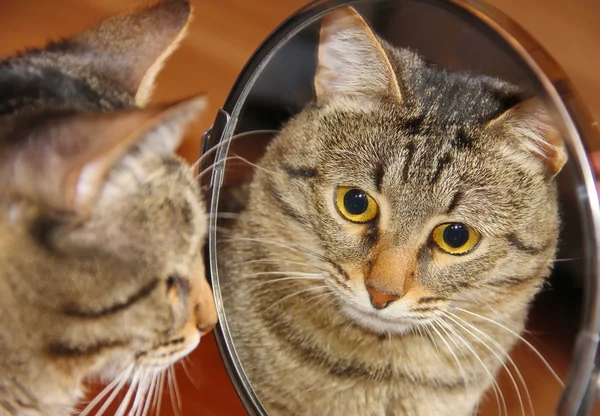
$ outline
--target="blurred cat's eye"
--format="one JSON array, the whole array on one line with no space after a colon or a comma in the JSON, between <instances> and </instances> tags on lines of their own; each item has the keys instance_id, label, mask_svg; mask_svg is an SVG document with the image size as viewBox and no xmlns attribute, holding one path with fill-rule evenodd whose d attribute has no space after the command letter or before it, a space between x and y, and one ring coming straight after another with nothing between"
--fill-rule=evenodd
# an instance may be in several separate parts
<instances>
[{"instance_id":1,"label":"blurred cat's eye","mask_svg":"<svg viewBox=\"0 0 600 416\"><path fill-rule=\"evenodd\" d=\"M358 223L364 223L373 220L376 216L378 212L378 208L377 204L373 198L361 189L350 187L341 186L337 188L336 195L336 204L339 212L347 220Z\"/></svg>"},{"instance_id":2,"label":"blurred cat's eye","mask_svg":"<svg viewBox=\"0 0 600 416\"><path fill-rule=\"evenodd\" d=\"M479 233L471 227L462 223L446 223L438 225L433 231L432 238L434 243L443 251L449 254L456 255L463 255L473 250L477 245L481 238Z\"/></svg>"}]
</instances>

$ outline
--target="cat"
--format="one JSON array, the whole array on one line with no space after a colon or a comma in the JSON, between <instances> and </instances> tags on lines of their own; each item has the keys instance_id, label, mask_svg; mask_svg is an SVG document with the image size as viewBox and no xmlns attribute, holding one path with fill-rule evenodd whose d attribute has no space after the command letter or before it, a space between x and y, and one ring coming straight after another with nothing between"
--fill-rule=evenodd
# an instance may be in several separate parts
<instances>
[{"instance_id":1,"label":"cat","mask_svg":"<svg viewBox=\"0 0 600 416\"><path fill-rule=\"evenodd\" d=\"M555 179L567 160L565 148L541 101L511 84L495 78L436 67L408 49L395 48L378 37L355 10L344 6L323 17L319 38L314 101L290 120L268 147L253 174L244 208L219 236L219 265L224 309L237 353L253 388L269 415L395 415L424 416L473 414L487 389L497 389L494 379L524 327L529 305L551 271L560 227Z\"/></svg>"},{"instance_id":2,"label":"cat","mask_svg":"<svg viewBox=\"0 0 600 416\"><path fill-rule=\"evenodd\" d=\"M163 373L197 346L201 338L215 326L217 318L212 292L204 275L202 251L207 230L206 208L192 168L175 153L189 123L207 106L202 96L167 104L148 105L156 74L183 37L192 15L188 0L170 0L131 13L112 17L81 33L41 49L28 51L0 62L0 324L0 415L69 415L84 394L83 381L96 376L120 390L129 380L144 398L133 406L132 412L148 404L150 387L161 381ZM125 411L127 399L120 404Z\"/></svg>"}]
</instances>

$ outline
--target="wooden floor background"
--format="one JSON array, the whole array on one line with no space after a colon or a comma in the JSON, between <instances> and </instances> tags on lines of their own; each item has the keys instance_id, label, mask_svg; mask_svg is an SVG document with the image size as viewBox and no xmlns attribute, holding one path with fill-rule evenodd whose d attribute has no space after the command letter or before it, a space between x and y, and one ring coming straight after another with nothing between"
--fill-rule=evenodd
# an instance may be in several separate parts
<instances>
[{"instance_id":1,"label":"wooden floor background","mask_svg":"<svg viewBox=\"0 0 600 416\"><path fill-rule=\"evenodd\" d=\"M202 92L209 93L210 111L195 125L180 152L192 162L198 157L200 146L200 135L209 125L247 59L263 39L286 17L305 4L306 0L194 0L195 18L188 37L159 76L155 101L176 99ZM596 119L600 119L600 56L596 43L600 36L600 0L492 0L493 4L513 18L542 43L567 71ZM148 3L138 0L0 0L0 58L25 47L42 46L47 40L70 35L114 13ZM182 410L175 412L165 392L161 414L206 415L243 415L244 411L225 373L212 336L206 338L186 362L186 371L180 365L177 372L182 398ZM563 378L567 372L577 319L579 296L557 291L544 294L536 305L527 337L538 347ZM537 416L551 415L560 391L558 384L551 379L539 360L522 345L518 345L513 355L529 386ZM500 376L500 382L507 400L509 415L521 415L515 395L507 376ZM495 399L491 396L481 407L481 415L497 415Z\"/></svg>"}]
</instances>

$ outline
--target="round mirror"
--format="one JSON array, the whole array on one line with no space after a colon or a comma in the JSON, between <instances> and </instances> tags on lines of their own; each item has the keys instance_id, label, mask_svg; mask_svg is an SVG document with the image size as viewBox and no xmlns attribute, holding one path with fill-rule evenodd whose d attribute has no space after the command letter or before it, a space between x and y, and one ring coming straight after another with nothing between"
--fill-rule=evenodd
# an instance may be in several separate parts
<instances>
[{"instance_id":1,"label":"round mirror","mask_svg":"<svg viewBox=\"0 0 600 416\"><path fill-rule=\"evenodd\" d=\"M210 270L220 320L217 335L221 353L249 414L469 415L474 414L533 414L540 399L561 415L590 414L597 382L594 369L600 324L598 287L600 223L598 197L588 155L600 147L597 132L560 67L524 31L499 12L475 2L433 0L319 1L296 13L267 39L244 69L203 144L203 179L211 197ZM584 288L569 310L580 324L569 372L556 370L549 355L553 339L535 331L551 332L555 321L568 312L551 296ZM522 376L522 365L528 365L536 380Z\"/></svg>"}]
</instances>

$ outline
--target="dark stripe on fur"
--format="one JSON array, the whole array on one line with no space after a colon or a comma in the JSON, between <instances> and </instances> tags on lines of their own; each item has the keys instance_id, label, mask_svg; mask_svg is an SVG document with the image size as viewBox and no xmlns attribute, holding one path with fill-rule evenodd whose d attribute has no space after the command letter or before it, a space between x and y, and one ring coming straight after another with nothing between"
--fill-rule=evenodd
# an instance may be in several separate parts
<instances>
[{"instance_id":1,"label":"dark stripe on fur","mask_svg":"<svg viewBox=\"0 0 600 416\"><path fill-rule=\"evenodd\" d=\"M454 195L451 201L446 210L446 214L451 214L456 208L461 201L463 196L463 194L461 191L457 191Z\"/></svg>"},{"instance_id":2,"label":"dark stripe on fur","mask_svg":"<svg viewBox=\"0 0 600 416\"><path fill-rule=\"evenodd\" d=\"M471 148L472 146L472 140L462 128L458 130L454 138L450 143L453 148L460 151Z\"/></svg>"},{"instance_id":3,"label":"dark stripe on fur","mask_svg":"<svg viewBox=\"0 0 600 416\"><path fill-rule=\"evenodd\" d=\"M434 307L416 307L418 308L413 308L409 311L414 312L428 312L436 310L438 310L438 308Z\"/></svg>"},{"instance_id":4,"label":"dark stripe on fur","mask_svg":"<svg viewBox=\"0 0 600 416\"><path fill-rule=\"evenodd\" d=\"M267 189L272 200L282 214L283 214L289 218L296 221L301 224L307 226L310 224L297 210L286 203L280 193L274 187L273 183L269 182L267 186Z\"/></svg>"},{"instance_id":5,"label":"dark stripe on fur","mask_svg":"<svg viewBox=\"0 0 600 416\"><path fill-rule=\"evenodd\" d=\"M450 163L452 160L451 154L447 153L442 156L442 157L438 162L436 169L433 175L431 180L431 184L433 184L437 183L440 178L443 171Z\"/></svg>"},{"instance_id":6,"label":"dark stripe on fur","mask_svg":"<svg viewBox=\"0 0 600 416\"><path fill-rule=\"evenodd\" d=\"M457 378L455 382L451 381L420 377L416 375L403 373L401 368L393 367L389 364L382 367L370 367L366 364L354 362L338 357L332 357L325 351L316 346L301 335L296 335L295 331L290 331L290 326L277 314L270 319L262 314L266 327L293 349L299 359L321 371L326 371L337 377L361 380L387 381L402 380L437 389L441 388L453 390L465 389L464 381Z\"/></svg>"},{"instance_id":7,"label":"dark stripe on fur","mask_svg":"<svg viewBox=\"0 0 600 416\"><path fill-rule=\"evenodd\" d=\"M0 65L0 115L12 113L39 100L54 100L61 103L68 103L75 107L81 107L89 109L98 109L103 107L97 103L106 102L106 98L97 93L84 81L67 75L56 69L34 65L29 62L16 64L9 62ZM122 104L115 102L111 102L109 107L122 108Z\"/></svg>"},{"instance_id":8,"label":"dark stripe on fur","mask_svg":"<svg viewBox=\"0 0 600 416\"><path fill-rule=\"evenodd\" d=\"M97 354L103 350L111 348L115 348L126 344L124 342L114 341L109 342L100 342L95 344L83 346L71 346L67 344L59 342L52 343L48 346L47 351L51 356L59 358L74 358L91 356Z\"/></svg>"},{"instance_id":9,"label":"dark stripe on fur","mask_svg":"<svg viewBox=\"0 0 600 416\"><path fill-rule=\"evenodd\" d=\"M505 237L508 243L512 246L519 250L528 254L535 255L539 254L546 250L548 245L544 245L544 247L538 248L527 245L518 238L516 234L512 233Z\"/></svg>"},{"instance_id":10,"label":"dark stripe on fur","mask_svg":"<svg viewBox=\"0 0 600 416\"><path fill-rule=\"evenodd\" d=\"M410 143L406 146L407 154L405 160L405 164L404 164L402 176L404 181L407 181L410 167L416 148L415 144L414 143Z\"/></svg>"},{"instance_id":11,"label":"dark stripe on fur","mask_svg":"<svg viewBox=\"0 0 600 416\"><path fill-rule=\"evenodd\" d=\"M282 168L287 174L290 178L295 179L310 179L315 177L318 175L318 171L314 168L306 167L292 167L287 165L283 165Z\"/></svg>"},{"instance_id":12,"label":"dark stripe on fur","mask_svg":"<svg viewBox=\"0 0 600 416\"><path fill-rule=\"evenodd\" d=\"M420 298L417 303L421 304L432 303L446 300L446 298L440 297L422 297L424 298Z\"/></svg>"},{"instance_id":13,"label":"dark stripe on fur","mask_svg":"<svg viewBox=\"0 0 600 416\"><path fill-rule=\"evenodd\" d=\"M371 249L374 246L378 239L378 227L376 222L372 221L366 224L366 228L362 235L363 239L363 243L367 249Z\"/></svg>"},{"instance_id":14,"label":"dark stripe on fur","mask_svg":"<svg viewBox=\"0 0 600 416\"><path fill-rule=\"evenodd\" d=\"M412 135L415 136L421 134L423 130L424 116L420 115L409 119L405 121L402 125L402 127L408 135Z\"/></svg>"},{"instance_id":15,"label":"dark stripe on fur","mask_svg":"<svg viewBox=\"0 0 600 416\"><path fill-rule=\"evenodd\" d=\"M383 163L380 160L375 167L374 176L376 189L381 192L381 188L385 171Z\"/></svg>"},{"instance_id":16,"label":"dark stripe on fur","mask_svg":"<svg viewBox=\"0 0 600 416\"><path fill-rule=\"evenodd\" d=\"M489 286L498 287L507 287L518 286L518 285L530 282L533 280L539 279L543 276L541 270L539 273L533 274L529 276L519 277L513 277L503 278L491 281L487 283Z\"/></svg>"},{"instance_id":17,"label":"dark stripe on fur","mask_svg":"<svg viewBox=\"0 0 600 416\"><path fill-rule=\"evenodd\" d=\"M53 252L55 248L52 243L52 237L54 232L61 223L60 221L54 218L49 217L45 216L37 219L31 224L29 229L30 233L34 240L42 247L48 251Z\"/></svg>"},{"instance_id":18,"label":"dark stripe on fur","mask_svg":"<svg viewBox=\"0 0 600 416\"><path fill-rule=\"evenodd\" d=\"M343 276L345 280L350 280L348 273L337 263L333 261L329 260L327 261L337 270L339 274Z\"/></svg>"},{"instance_id":19,"label":"dark stripe on fur","mask_svg":"<svg viewBox=\"0 0 600 416\"><path fill-rule=\"evenodd\" d=\"M151 293L158 287L160 280L156 279L151 282L132 295L122 303L118 303L104 309L96 311L79 309L77 305L68 305L63 308L63 313L68 316L78 318L97 318L107 316L119 312L132 306L136 303L151 295Z\"/></svg>"}]
</instances>

